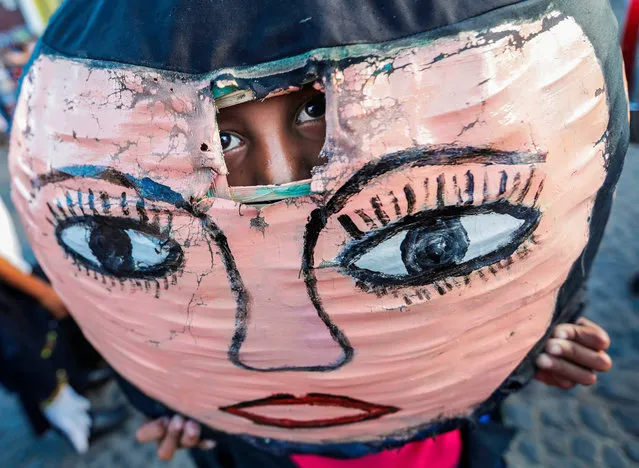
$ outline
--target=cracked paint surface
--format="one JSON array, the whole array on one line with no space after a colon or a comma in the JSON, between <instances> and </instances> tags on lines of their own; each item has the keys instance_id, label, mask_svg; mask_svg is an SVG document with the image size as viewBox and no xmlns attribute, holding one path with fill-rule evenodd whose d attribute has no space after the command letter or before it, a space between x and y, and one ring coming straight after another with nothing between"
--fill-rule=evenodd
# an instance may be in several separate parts
<instances>
[{"instance_id":1,"label":"cracked paint surface","mask_svg":"<svg viewBox=\"0 0 639 468\"><path fill-rule=\"evenodd\" d=\"M467 416L502 383L549 327L558 290L588 239L588 221L595 196L605 177L605 133L609 119L603 74L588 39L573 19L551 14L536 21L447 37L346 66L328 65L325 80L327 116L326 164L314 170L310 194L257 209L220 196L226 171L215 125L215 107L207 80L132 67L92 68L88 62L41 55L30 71L19 99L11 145L14 197L39 260L88 338L114 367L148 395L220 431L258 438L313 444L394 439L405 440L440 420ZM498 203L541 214L533 233L522 238L512 254L470 272L443 277L430 284L382 287L352 278L342 262L358 235L394 226L409 215L438 210L479 208ZM135 279L95 272L88 260L64 253L54 235L59 224L83 213L109 227L106 217L126 218L158 246L154 252L162 259L169 238L179 245L184 258L161 277ZM337 395L397 409L377 418L343 425L296 430L260 424L219 409L283 393ZM339 190L358 173L396 153L414 163L385 167L337 202ZM107 166L123 176L90 173L49 179L49 184L32 185L37 176L77 165ZM163 194L150 201L134 183L147 177L182 197L184 205ZM154 251L133 244L131 258L151 258ZM422 164L408 158L432 150L437 156ZM267 414L285 419L287 413L274 408Z\"/></svg>"},{"instance_id":2,"label":"cracked paint surface","mask_svg":"<svg viewBox=\"0 0 639 468\"><path fill-rule=\"evenodd\" d=\"M31 68L24 82L24 103L15 120L25 126L22 131L24 138L18 138L15 145L24 145L22 156L34 172L43 173L50 169L73 165L80 161L84 164L117 167L124 161L133 159L137 162L131 169L130 175L138 178L150 176L157 182L169 181L172 188L186 196L198 198L205 195L215 174L225 174L226 170L221 152L215 119L216 109L208 89L208 80L198 81L171 73L165 73L132 67L95 69L83 63L42 55ZM52 75L61 86L55 89L38 84ZM31 156L45 152L48 156L46 160ZM33 129L46 122L39 132Z\"/></svg>"}]
</instances>

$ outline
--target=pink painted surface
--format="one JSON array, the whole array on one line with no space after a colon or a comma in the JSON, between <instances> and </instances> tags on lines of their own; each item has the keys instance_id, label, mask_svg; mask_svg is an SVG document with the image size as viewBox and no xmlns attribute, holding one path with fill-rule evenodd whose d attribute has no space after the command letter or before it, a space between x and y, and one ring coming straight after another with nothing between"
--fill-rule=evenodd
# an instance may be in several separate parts
<instances>
[{"instance_id":1,"label":"pink painted surface","mask_svg":"<svg viewBox=\"0 0 639 468\"><path fill-rule=\"evenodd\" d=\"M40 56L25 81L17 109L10 152L14 198L39 261L89 339L108 361L140 389L175 409L222 431L286 440L318 443L364 441L412 432L440 418L467 415L504 381L549 326L558 290L588 239L588 220L595 195L604 180L605 136L608 118L604 78L591 45L576 23L570 17L541 33L541 20L520 27L522 36L531 36L517 49L505 39L458 50L477 34L472 32L395 52L393 56L334 70L326 83L328 163L313 174L312 189L319 194L258 209L220 198L205 198L214 178L226 173L216 131L214 104L207 94L208 81L186 76L173 80L147 69L134 67L92 68L90 63ZM168 203L146 200L146 215L184 249L184 264L176 274L153 281L114 279L76 265L64 255L54 236L55 224L72 215L64 200L82 195L83 205L73 209L92 214L87 195L93 190L97 214L140 221L136 191L110 182L77 177L34 188L33 178L70 165L104 165L137 178L149 177L179 193L223 231L249 296L247 334L238 357L250 368L327 366L343 355L309 299L300 271L304 230L309 214L365 163L389 153L420 145L474 147L545 154L545 162L521 165L479 164L432 166L397 171L371 182L340 211L357 222L356 208L375 217L369 199L377 194L394 221L408 212L408 201L400 195L408 182L416 189L417 210L435 208L436 190L425 190L423 181L442 177L448 182L442 199L447 207L460 203L452 181L471 171L475 179L473 206L500 199L541 210L542 218L532 237L524 240L510 260L470 273L468 284L461 278L378 296L363 291L331 263L350 239L333 215L320 235L315 253L317 289L329 319L347 337L354 350L353 361L332 371L261 372L234 365L227 356L236 327L236 302L219 249L197 217ZM335 395L399 409L381 417L333 427L291 429L258 424L218 408L284 393L300 397L314 392ZM499 195L501 170L509 175L505 194ZM399 215L392 209L391 190L398 197ZM386 63L395 68L391 73L374 73ZM123 192L129 202L127 211L120 206ZM251 226L259 214L263 231Z\"/></svg>"}]
</instances>

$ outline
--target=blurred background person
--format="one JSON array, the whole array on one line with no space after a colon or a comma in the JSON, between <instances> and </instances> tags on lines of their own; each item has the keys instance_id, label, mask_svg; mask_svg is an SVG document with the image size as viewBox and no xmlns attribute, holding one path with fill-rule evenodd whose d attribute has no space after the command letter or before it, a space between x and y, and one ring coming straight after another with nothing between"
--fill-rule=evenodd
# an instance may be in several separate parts
<instances>
[{"instance_id":1,"label":"blurred background person","mask_svg":"<svg viewBox=\"0 0 639 468\"><path fill-rule=\"evenodd\" d=\"M0 198L0 315L0 382L10 391L17 393L21 403L35 433L42 434L51 426L60 431L71 443L77 452L87 452L90 439L106 433L117 428L126 420L127 412L124 406L100 410L92 409L90 401L78 393L105 381L109 374L101 369L93 373L84 367L76 355L83 350L71 348L63 321L69 322L68 313L62 301L45 279L39 267L32 271L31 266L23 259L14 227L5 205Z\"/></svg>"}]
</instances>

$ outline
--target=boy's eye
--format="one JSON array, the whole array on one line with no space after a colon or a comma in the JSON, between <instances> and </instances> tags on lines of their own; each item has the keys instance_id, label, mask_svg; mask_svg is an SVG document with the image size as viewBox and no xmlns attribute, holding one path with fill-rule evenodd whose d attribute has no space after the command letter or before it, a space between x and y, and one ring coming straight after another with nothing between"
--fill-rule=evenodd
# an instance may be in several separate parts
<instances>
[{"instance_id":1,"label":"boy's eye","mask_svg":"<svg viewBox=\"0 0 639 468\"><path fill-rule=\"evenodd\" d=\"M301 106L296 119L296 124L302 124L306 122L323 119L325 114L325 98L323 94L314 97Z\"/></svg>"},{"instance_id":2,"label":"boy's eye","mask_svg":"<svg viewBox=\"0 0 639 468\"><path fill-rule=\"evenodd\" d=\"M222 149L224 152L232 150L244 144L243 140L237 135L233 133L229 132L220 132L220 138Z\"/></svg>"}]
</instances>

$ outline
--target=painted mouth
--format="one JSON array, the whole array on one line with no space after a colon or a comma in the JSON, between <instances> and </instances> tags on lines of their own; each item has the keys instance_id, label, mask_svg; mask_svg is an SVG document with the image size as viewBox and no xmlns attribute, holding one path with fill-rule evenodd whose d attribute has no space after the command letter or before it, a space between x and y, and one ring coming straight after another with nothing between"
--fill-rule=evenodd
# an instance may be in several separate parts
<instances>
[{"instance_id":1,"label":"painted mouth","mask_svg":"<svg viewBox=\"0 0 639 468\"><path fill-rule=\"evenodd\" d=\"M266 398L244 402L220 408L221 411L245 418L257 424L290 429L303 428L323 428L354 423L379 418L385 415L397 412L399 408L388 406L372 404L364 401L342 396L338 396L327 394L312 393L299 397L289 394L276 394ZM344 408L349 414L327 418L311 419L297 419L283 418L261 415L249 410L267 407L281 407L284 411L287 406L290 410L294 406L303 406L324 407L328 409ZM358 412L352 415L353 410Z\"/></svg>"}]
</instances>

